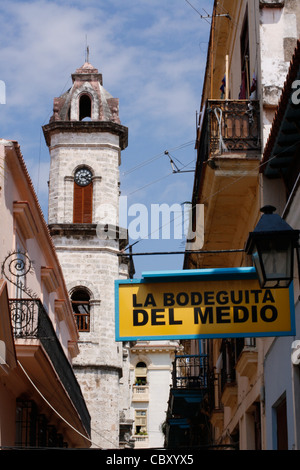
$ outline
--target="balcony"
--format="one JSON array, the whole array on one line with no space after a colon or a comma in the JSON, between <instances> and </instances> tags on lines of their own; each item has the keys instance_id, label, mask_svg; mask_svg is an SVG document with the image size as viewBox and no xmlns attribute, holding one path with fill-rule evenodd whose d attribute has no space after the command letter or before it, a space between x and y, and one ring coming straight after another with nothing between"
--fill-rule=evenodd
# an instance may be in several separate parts
<instances>
[{"instance_id":1,"label":"balcony","mask_svg":"<svg viewBox=\"0 0 300 470\"><path fill-rule=\"evenodd\" d=\"M208 357L205 355L188 355L184 356L176 356L173 365L172 383L169 400L167 415L166 438L166 443L167 447L185 447L193 444L198 434L197 434L201 425L201 408L208 391Z\"/></svg>"},{"instance_id":2,"label":"balcony","mask_svg":"<svg viewBox=\"0 0 300 470\"><path fill-rule=\"evenodd\" d=\"M249 214L254 210L258 192L257 180L259 176L259 168L261 156L261 143L260 110L258 101L238 100L208 100L201 114L201 118L197 132L197 159L193 192L193 208L198 204L205 204L205 238L203 250L222 250L243 248L249 221ZM185 267L192 268L228 267L233 264L233 258L225 254L218 257L218 266L216 266L216 259L211 255L190 255L186 257L192 262ZM240 265L240 260L236 260L236 264Z\"/></svg>"},{"instance_id":3,"label":"balcony","mask_svg":"<svg viewBox=\"0 0 300 470\"><path fill-rule=\"evenodd\" d=\"M200 389L207 389L207 356L197 355L189 355L185 356L176 356L173 366L172 383L173 389L181 390Z\"/></svg>"},{"instance_id":4,"label":"balcony","mask_svg":"<svg viewBox=\"0 0 300 470\"><path fill-rule=\"evenodd\" d=\"M148 435L134 435L133 438L134 444L134 448L137 449L149 448L149 439Z\"/></svg>"},{"instance_id":5,"label":"balcony","mask_svg":"<svg viewBox=\"0 0 300 470\"><path fill-rule=\"evenodd\" d=\"M208 100L206 104L205 108L202 112L200 124L198 129L197 144L197 148L199 153L198 166L204 162L223 155L228 157L239 156L245 159L255 156L261 152L260 125L259 101L237 100Z\"/></svg>"},{"instance_id":6,"label":"balcony","mask_svg":"<svg viewBox=\"0 0 300 470\"><path fill-rule=\"evenodd\" d=\"M258 361L258 352L256 348L250 346L246 346L241 353L238 359L236 366L236 371L242 376L244 376L251 380L257 371Z\"/></svg>"},{"instance_id":7,"label":"balcony","mask_svg":"<svg viewBox=\"0 0 300 470\"><path fill-rule=\"evenodd\" d=\"M78 383L70 364L55 333L53 326L43 305L39 299L11 299L9 302L10 306L13 332L16 340L17 353L22 354L22 363L26 363L27 370L35 375L39 370L39 382L45 381L48 385L47 393L53 393L60 406L64 406L64 414L75 408L80 421L88 435L90 435L90 417ZM54 378L50 379L53 370L58 375ZM49 390L53 383L55 390ZM62 386L62 390L58 386L59 380ZM41 352L42 348L45 352L44 356ZM54 397L50 401L54 403Z\"/></svg>"},{"instance_id":8,"label":"balcony","mask_svg":"<svg viewBox=\"0 0 300 470\"><path fill-rule=\"evenodd\" d=\"M133 390L132 401L135 402L145 402L149 401L149 386L135 385L133 386Z\"/></svg>"}]
</instances>

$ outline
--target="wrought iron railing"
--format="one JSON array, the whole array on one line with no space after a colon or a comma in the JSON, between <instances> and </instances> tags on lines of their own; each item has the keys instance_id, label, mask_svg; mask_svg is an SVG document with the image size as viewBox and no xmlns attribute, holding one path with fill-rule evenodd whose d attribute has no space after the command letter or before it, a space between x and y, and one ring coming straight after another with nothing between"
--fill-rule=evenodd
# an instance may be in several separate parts
<instances>
[{"instance_id":1,"label":"wrought iron railing","mask_svg":"<svg viewBox=\"0 0 300 470\"><path fill-rule=\"evenodd\" d=\"M180 356L176 356L173 365L173 389L191 389L195 388L206 389L208 386L208 359L207 355L184 355Z\"/></svg>"},{"instance_id":2,"label":"wrought iron railing","mask_svg":"<svg viewBox=\"0 0 300 470\"><path fill-rule=\"evenodd\" d=\"M51 321L40 299L9 299L13 330L15 338L30 339L39 339L42 345L50 359L63 385L80 416L86 430L90 435L90 417L78 383L70 363L67 358L57 337Z\"/></svg>"},{"instance_id":3,"label":"wrought iron railing","mask_svg":"<svg viewBox=\"0 0 300 470\"><path fill-rule=\"evenodd\" d=\"M260 150L261 145L260 138L259 101L237 100L210 100L207 107L210 142L209 150L211 155L228 152L243 152L256 151Z\"/></svg>"},{"instance_id":4,"label":"wrought iron railing","mask_svg":"<svg viewBox=\"0 0 300 470\"><path fill-rule=\"evenodd\" d=\"M10 305L12 324L14 336L16 338L38 338L39 334L38 327L38 323L40 314L44 309L43 305L39 299L10 299Z\"/></svg>"},{"instance_id":5,"label":"wrought iron railing","mask_svg":"<svg viewBox=\"0 0 300 470\"><path fill-rule=\"evenodd\" d=\"M246 157L249 153L259 153L261 148L260 125L260 114L259 101L237 100L208 100L203 111L203 116L200 127L200 139L198 142L199 159L200 163L209 159L215 156L236 153L244 153Z\"/></svg>"},{"instance_id":6,"label":"wrought iron railing","mask_svg":"<svg viewBox=\"0 0 300 470\"><path fill-rule=\"evenodd\" d=\"M201 113L201 121L198 128L197 147L197 160L195 174L195 179L193 193L193 205L195 205L199 195L199 190L202 178L203 164L208 161L213 169L215 164L215 158L222 156L223 158L228 157L238 156L245 159L250 158L260 158L261 150L260 109L259 101L237 100L207 100L206 104Z\"/></svg>"}]
</instances>

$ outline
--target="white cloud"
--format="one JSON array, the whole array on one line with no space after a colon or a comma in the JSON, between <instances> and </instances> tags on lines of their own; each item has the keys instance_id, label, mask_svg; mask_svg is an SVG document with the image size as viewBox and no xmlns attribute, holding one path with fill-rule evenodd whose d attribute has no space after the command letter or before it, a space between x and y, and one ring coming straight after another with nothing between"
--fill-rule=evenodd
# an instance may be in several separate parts
<instances>
[{"instance_id":1,"label":"white cloud","mask_svg":"<svg viewBox=\"0 0 300 470\"><path fill-rule=\"evenodd\" d=\"M106 1L86 1L82 7L82 2L56 2L43 0L30 2L7 2L3 8L4 12L0 26L2 39L1 62L8 65L4 69L4 78L7 83L9 103L20 108L24 106L33 117L40 112L40 103L60 93L67 82L70 86L70 74L84 62L85 35L88 34L91 62L104 74L104 86L115 91L117 96L121 95L128 110L131 106L136 114L143 108L135 109L136 97L140 107L143 100L144 84L147 85L146 98L156 98L165 87L171 95L170 87L179 96L181 92L185 94L192 89L187 77L198 72L200 85L201 65L192 43L197 41L197 27L200 21L188 11L184 1L140 1L130 2L130 7L120 0L111 1L109 9ZM173 108L166 107L165 112L173 113ZM151 111L146 100L145 108ZM191 49L188 53L189 40Z\"/></svg>"},{"instance_id":2,"label":"white cloud","mask_svg":"<svg viewBox=\"0 0 300 470\"><path fill-rule=\"evenodd\" d=\"M0 126L6 137L18 140L34 182L40 174L39 196L46 199L49 158L45 143L40 154L39 128L48 121L52 111L53 99L71 86L71 74L84 63L86 34L90 50L90 61L103 74L104 86L112 95L120 99L120 113L123 124L129 126L129 146L124 157L122 169L130 167L170 147L192 140L195 136L195 113L200 102L201 86L206 58L199 44L208 40L209 27L190 7L185 0L87 0L38 0L30 1L21 0L2 3L0 19L1 65L0 79L5 80L7 92L7 105L0 107ZM170 170L169 164L167 160L161 165L153 165L121 183L128 190L144 186ZM194 0L197 8L211 9L213 0ZM171 176L168 186L160 186L158 190L170 188L174 194L174 180ZM150 186L143 191L143 197L152 197L154 189ZM185 154L185 164L193 158L193 151ZM191 191L187 185L179 185L180 192ZM159 191L154 195L159 199Z\"/></svg>"}]
</instances>

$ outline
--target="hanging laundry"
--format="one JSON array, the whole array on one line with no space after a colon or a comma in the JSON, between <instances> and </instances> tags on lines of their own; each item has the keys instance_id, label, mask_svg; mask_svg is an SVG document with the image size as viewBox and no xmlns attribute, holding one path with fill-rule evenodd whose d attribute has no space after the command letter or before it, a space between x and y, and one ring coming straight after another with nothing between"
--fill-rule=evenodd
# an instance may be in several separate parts
<instances>
[{"instance_id":1,"label":"hanging laundry","mask_svg":"<svg viewBox=\"0 0 300 470\"><path fill-rule=\"evenodd\" d=\"M256 74L254 72L253 77L252 83L250 91L251 94L250 97L251 99L255 99L256 98L257 84Z\"/></svg>"},{"instance_id":2,"label":"hanging laundry","mask_svg":"<svg viewBox=\"0 0 300 470\"><path fill-rule=\"evenodd\" d=\"M224 99L226 84L226 77L224 74L224 78L222 80L222 84L220 88L221 92L222 92L221 97L221 99Z\"/></svg>"},{"instance_id":3,"label":"hanging laundry","mask_svg":"<svg viewBox=\"0 0 300 470\"><path fill-rule=\"evenodd\" d=\"M251 87L251 90L250 90L252 94L255 90L256 92L257 86L256 74L254 72L253 77L253 79Z\"/></svg>"}]
</instances>

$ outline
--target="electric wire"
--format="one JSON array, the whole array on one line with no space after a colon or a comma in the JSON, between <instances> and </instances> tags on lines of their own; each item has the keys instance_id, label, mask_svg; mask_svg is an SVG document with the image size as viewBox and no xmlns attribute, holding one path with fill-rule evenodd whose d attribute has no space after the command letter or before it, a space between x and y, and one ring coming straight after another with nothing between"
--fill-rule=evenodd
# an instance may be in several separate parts
<instances>
[{"instance_id":1,"label":"electric wire","mask_svg":"<svg viewBox=\"0 0 300 470\"><path fill-rule=\"evenodd\" d=\"M18 359L17 362L20 367L29 381L35 389L52 410L67 424L75 431L80 435L83 437L93 445L94 445L99 448L102 449L101 447L96 444L90 439L86 436L85 436L64 419L54 407L50 404L49 400L46 399L41 391L38 387L33 381L22 365ZM101 438L113 445L115 445L115 443L111 441L104 436L95 429L91 427L91 430ZM83 395L74 390L74 392L81 400L83 396ZM12 354L14 355L16 351L9 348L7 350Z\"/></svg>"},{"instance_id":2,"label":"electric wire","mask_svg":"<svg viewBox=\"0 0 300 470\"><path fill-rule=\"evenodd\" d=\"M131 195L157 183L165 179L174 174L173 170L172 172L169 173L163 176L162 177L152 181L141 187L127 194L127 196L131 196ZM192 163L194 162L194 158L193 160L184 165L181 170L187 167Z\"/></svg>"},{"instance_id":3,"label":"electric wire","mask_svg":"<svg viewBox=\"0 0 300 470\"><path fill-rule=\"evenodd\" d=\"M96 444L89 438L83 434L68 422L51 404L42 393L32 380L18 359L17 361L18 364L27 378L34 388L43 399L50 408L55 412L57 416L61 419L72 429L86 440L90 442L93 445L101 449L101 447ZM243 179L246 175L243 175L212 195L203 202L205 202L216 195L220 193L237 182ZM283 151L278 153L268 160L269 162L278 157L282 153L286 151L286 149ZM300 144L300 140L287 147L290 149ZM109 444L115 444L101 434L96 433L101 437L111 443ZM124 251L128 249L129 247L134 245L138 243L143 240L139 240L133 244L126 247ZM266 163L261 163L255 168L257 169L261 168ZM18 447L10 446L10 448L16 448ZM234 251L242 251L240 250L231 250Z\"/></svg>"},{"instance_id":4,"label":"electric wire","mask_svg":"<svg viewBox=\"0 0 300 470\"><path fill-rule=\"evenodd\" d=\"M230 183L214 193L202 201L202 203L207 203L211 199L217 195L221 193L226 189L240 181L246 177L246 173L245 171L245 175L240 176L240 177L235 179ZM148 239L152 235L166 226L169 225L169 222L165 223L167 224L160 225L160 227L154 231L149 233L147 236L138 240L133 244L129 244L124 250L125 251L131 247L143 241ZM277 158L280 155L285 152L300 144L300 140L296 142L295 142L285 149L275 155L268 160L268 162L270 162ZM255 170L259 170L261 167L265 165L264 161L258 165L255 169ZM174 222L175 220L180 218L181 221L181 215L173 218L170 222ZM193 208L191 209L196 209L196 205L191 207Z\"/></svg>"},{"instance_id":5,"label":"electric wire","mask_svg":"<svg viewBox=\"0 0 300 470\"><path fill-rule=\"evenodd\" d=\"M204 19L209 25L211 24L206 17L205 17L191 4L189 0L185 0L191 7L201 18L202 19Z\"/></svg>"}]
</instances>

